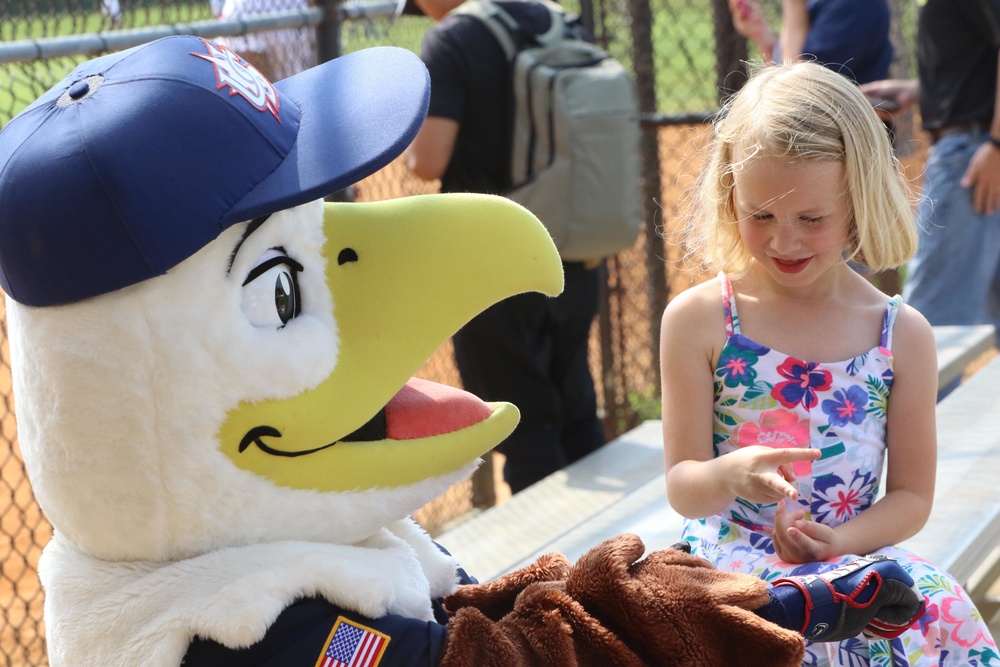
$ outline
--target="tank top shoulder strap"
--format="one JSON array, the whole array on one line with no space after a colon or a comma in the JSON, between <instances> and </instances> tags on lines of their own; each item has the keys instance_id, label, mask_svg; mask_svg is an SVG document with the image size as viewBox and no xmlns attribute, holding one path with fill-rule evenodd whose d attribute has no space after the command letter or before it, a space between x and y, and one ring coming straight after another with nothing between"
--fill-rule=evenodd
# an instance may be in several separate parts
<instances>
[{"instance_id":1,"label":"tank top shoulder strap","mask_svg":"<svg viewBox=\"0 0 1000 667\"><path fill-rule=\"evenodd\" d=\"M880 346L891 351L892 347L892 336L894 325L902 300L901 296L897 294L891 298L887 306L883 319L883 323L881 337Z\"/></svg>"},{"instance_id":2,"label":"tank top shoulder strap","mask_svg":"<svg viewBox=\"0 0 1000 667\"><path fill-rule=\"evenodd\" d=\"M727 274L721 271L718 275L720 280L727 338L740 333L739 322L736 303L733 293L731 282Z\"/></svg>"}]
</instances>

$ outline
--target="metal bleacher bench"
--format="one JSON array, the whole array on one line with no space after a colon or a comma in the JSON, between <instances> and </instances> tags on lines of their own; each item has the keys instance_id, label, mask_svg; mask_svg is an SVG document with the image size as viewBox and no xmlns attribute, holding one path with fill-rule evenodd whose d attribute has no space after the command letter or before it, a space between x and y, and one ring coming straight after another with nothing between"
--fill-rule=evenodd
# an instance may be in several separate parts
<instances>
[{"instance_id":1,"label":"metal bleacher bench","mask_svg":"<svg viewBox=\"0 0 1000 667\"><path fill-rule=\"evenodd\" d=\"M592 454L515 495L509 501L479 513L438 536L437 540L454 555L468 572L483 582L528 564L544 553L562 552L572 561L603 540L626 531L640 535L649 550L667 548L680 538L682 517L670 508L666 499L660 420L648 420ZM901 544L950 572L968 590L988 620L997 609L997 602L986 600L988 586L1000 576L1000 356L970 377L938 405L937 422L939 456L934 506L930 520L919 534ZM939 362L939 387L948 384L994 345L993 326L935 327Z\"/></svg>"}]
</instances>

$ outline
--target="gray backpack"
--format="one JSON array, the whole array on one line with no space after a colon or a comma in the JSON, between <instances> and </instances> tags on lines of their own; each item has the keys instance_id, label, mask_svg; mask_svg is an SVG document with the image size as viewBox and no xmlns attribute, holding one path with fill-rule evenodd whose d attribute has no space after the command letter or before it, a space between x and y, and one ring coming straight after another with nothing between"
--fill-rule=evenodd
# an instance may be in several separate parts
<instances>
[{"instance_id":1,"label":"gray backpack","mask_svg":"<svg viewBox=\"0 0 1000 667\"><path fill-rule=\"evenodd\" d=\"M552 27L543 34L527 34L509 14L491 0L467 0L452 12L471 16L483 21L503 48L512 64L514 122L511 161L511 189L503 194L532 211L548 229L564 261L587 261L605 257L634 246L640 225L639 144L638 110L633 79L618 61L596 45L583 40L569 23L562 8L548 0L535 0L549 9Z\"/></svg>"}]
</instances>

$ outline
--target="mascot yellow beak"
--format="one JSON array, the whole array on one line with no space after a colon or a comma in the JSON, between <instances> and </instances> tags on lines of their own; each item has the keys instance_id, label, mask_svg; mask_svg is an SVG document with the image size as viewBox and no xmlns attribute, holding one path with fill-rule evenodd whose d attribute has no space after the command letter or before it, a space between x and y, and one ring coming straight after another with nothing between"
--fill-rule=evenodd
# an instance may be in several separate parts
<instances>
[{"instance_id":1,"label":"mascot yellow beak","mask_svg":"<svg viewBox=\"0 0 1000 667\"><path fill-rule=\"evenodd\" d=\"M229 412L218 434L223 452L239 467L290 488L338 491L401 486L460 469L491 449L512 432L520 416L512 404L486 404L464 392L409 379L445 340L483 309L507 297L531 290L554 296L562 290L562 266L551 238L536 218L520 206L500 197L455 194L414 197L370 204L326 204L324 211L326 274L339 334L338 358L332 371L320 384L295 396L239 405Z\"/></svg>"}]
</instances>

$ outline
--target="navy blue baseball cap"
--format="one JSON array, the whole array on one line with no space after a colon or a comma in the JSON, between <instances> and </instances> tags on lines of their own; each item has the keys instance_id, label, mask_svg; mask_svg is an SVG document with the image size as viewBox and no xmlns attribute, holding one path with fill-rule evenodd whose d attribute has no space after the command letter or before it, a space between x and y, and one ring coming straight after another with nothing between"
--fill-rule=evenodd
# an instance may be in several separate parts
<instances>
[{"instance_id":1,"label":"navy blue baseball cap","mask_svg":"<svg viewBox=\"0 0 1000 667\"><path fill-rule=\"evenodd\" d=\"M228 48L194 36L173 36L85 62L11 121L0 133L0 286L14 301L33 306L62 305L105 293L163 274L216 238L228 226L329 195L373 173L403 152L423 122L429 97L429 76L419 57L401 48L377 47L343 56L273 84Z\"/></svg>"}]
</instances>

